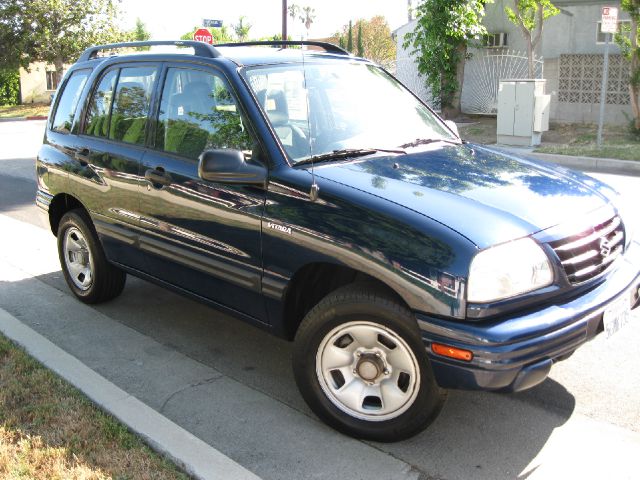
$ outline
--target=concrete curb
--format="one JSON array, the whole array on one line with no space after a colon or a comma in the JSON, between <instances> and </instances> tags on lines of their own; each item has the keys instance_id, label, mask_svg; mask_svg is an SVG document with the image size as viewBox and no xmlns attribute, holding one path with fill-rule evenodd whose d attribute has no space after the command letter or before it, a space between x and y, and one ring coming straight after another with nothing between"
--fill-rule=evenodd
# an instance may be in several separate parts
<instances>
[{"instance_id":1,"label":"concrete curb","mask_svg":"<svg viewBox=\"0 0 640 480\"><path fill-rule=\"evenodd\" d=\"M624 160L577 156L571 156L555 154L549 154L533 152L528 155L534 158L544 161L551 162L570 167L594 172L613 173L618 173L627 175L640 176L640 161Z\"/></svg>"},{"instance_id":2,"label":"concrete curb","mask_svg":"<svg viewBox=\"0 0 640 480\"><path fill-rule=\"evenodd\" d=\"M531 158L537 160L553 163L571 168L581 170L592 172L609 173L636 176L640 176L640 161L623 160L593 157L575 156L556 154L537 153L525 148L509 147L498 145L485 145L485 147L499 151Z\"/></svg>"},{"instance_id":3,"label":"concrete curb","mask_svg":"<svg viewBox=\"0 0 640 480\"><path fill-rule=\"evenodd\" d=\"M23 347L33 357L80 390L101 408L125 424L155 450L170 459L195 478L203 480L260 480L257 476L234 461L107 380L89 368L81 362L24 324L0 307L0 330L10 339Z\"/></svg>"},{"instance_id":4,"label":"concrete curb","mask_svg":"<svg viewBox=\"0 0 640 480\"><path fill-rule=\"evenodd\" d=\"M30 116L26 117L14 117L0 118L0 123L3 122L20 122L24 121L43 120L47 120L49 116Z\"/></svg>"}]
</instances>

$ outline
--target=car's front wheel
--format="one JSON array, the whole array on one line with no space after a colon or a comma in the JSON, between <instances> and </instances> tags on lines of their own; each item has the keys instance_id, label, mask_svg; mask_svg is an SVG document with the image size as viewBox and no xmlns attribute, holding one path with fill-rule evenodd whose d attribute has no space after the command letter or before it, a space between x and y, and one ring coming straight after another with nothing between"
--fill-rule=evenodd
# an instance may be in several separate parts
<instances>
[{"instance_id":1,"label":"car's front wheel","mask_svg":"<svg viewBox=\"0 0 640 480\"><path fill-rule=\"evenodd\" d=\"M314 413L336 429L355 437L379 441L395 441L409 437L423 430L437 415L443 404L444 393L436 384L416 322L410 311L391 298L364 285L351 285L337 290L326 297L305 317L297 333L294 348L294 372L299 389Z\"/></svg>"}]
</instances>

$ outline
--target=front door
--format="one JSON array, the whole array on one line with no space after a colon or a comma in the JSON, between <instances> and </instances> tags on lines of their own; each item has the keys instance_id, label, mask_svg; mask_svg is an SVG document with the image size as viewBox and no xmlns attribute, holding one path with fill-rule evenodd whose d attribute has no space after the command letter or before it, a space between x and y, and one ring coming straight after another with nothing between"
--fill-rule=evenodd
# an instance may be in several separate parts
<instances>
[{"instance_id":1,"label":"front door","mask_svg":"<svg viewBox=\"0 0 640 480\"><path fill-rule=\"evenodd\" d=\"M147 273L208 299L263 321L266 317L264 303L260 291L262 275L261 248L261 219L264 209L265 191L262 187L216 183L202 180L198 174L198 158L204 150L227 148L242 150L251 161L259 161L257 144L224 77L212 69L200 69L175 66L165 68L155 138L155 149L147 151L142 159L140 176L145 178L140 204L141 226L140 248L146 252Z\"/></svg>"}]
</instances>

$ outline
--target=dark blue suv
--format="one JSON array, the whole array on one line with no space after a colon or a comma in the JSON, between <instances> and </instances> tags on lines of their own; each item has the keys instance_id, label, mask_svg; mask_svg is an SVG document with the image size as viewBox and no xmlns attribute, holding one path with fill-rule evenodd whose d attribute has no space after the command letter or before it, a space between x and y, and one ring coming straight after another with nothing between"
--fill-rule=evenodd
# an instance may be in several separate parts
<instances>
[{"instance_id":1,"label":"dark blue suv","mask_svg":"<svg viewBox=\"0 0 640 480\"><path fill-rule=\"evenodd\" d=\"M147 42L90 47L67 73L56 98L37 162L38 186L37 201L58 240L61 265L69 288L87 304L110 300L122 292L127 272L189 296L294 342L293 369L301 393L316 414L338 430L362 438L384 441L403 439L420 431L438 414L447 388L519 391L543 382L553 364L605 329L611 335L629 319L629 311L638 305L640 245L633 240L618 193L593 178L561 168L505 155L460 140L454 125L446 123L382 68L329 44L290 42L208 46L197 42ZM179 47L174 53L153 53L143 48L159 44Z\"/></svg>"}]
</instances>

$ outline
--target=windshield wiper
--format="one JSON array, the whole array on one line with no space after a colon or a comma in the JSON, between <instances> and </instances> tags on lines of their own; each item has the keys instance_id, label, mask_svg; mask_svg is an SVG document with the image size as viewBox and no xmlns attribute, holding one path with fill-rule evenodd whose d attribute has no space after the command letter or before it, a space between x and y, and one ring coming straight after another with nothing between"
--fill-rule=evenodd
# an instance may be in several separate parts
<instances>
[{"instance_id":1,"label":"windshield wiper","mask_svg":"<svg viewBox=\"0 0 640 480\"><path fill-rule=\"evenodd\" d=\"M374 153L381 152L401 154L406 154L405 150L397 149L371 148L357 148L353 149L341 149L326 153L309 157L296 162L295 166L314 163L318 163L326 161L330 161L338 159L356 157L370 155Z\"/></svg>"},{"instance_id":2,"label":"windshield wiper","mask_svg":"<svg viewBox=\"0 0 640 480\"><path fill-rule=\"evenodd\" d=\"M404 148L416 147L420 145L424 145L441 142L447 143L455 145L461 145L461 143L453 140L444 139L440 138L441 139L416 139L415 141L404 144L399 146L401 148L406 149Z\"/></svg>"},{"instance_id":3,"label":"windshield wiper","mask_svg":"<svg viewBox=\"0 0 640 480\"><path fill-rule=\"evenodd\" d=\"M321 154L322 155L313 155L309 158L305 158L296 162L294 166L302 165L306 165L310 163L315 163L326 162L343 158L363 157L378 152L397 153L399 154L408 153L403 150L390 148L343 148L343 149Z\"/></svg>"}]
</instances>

